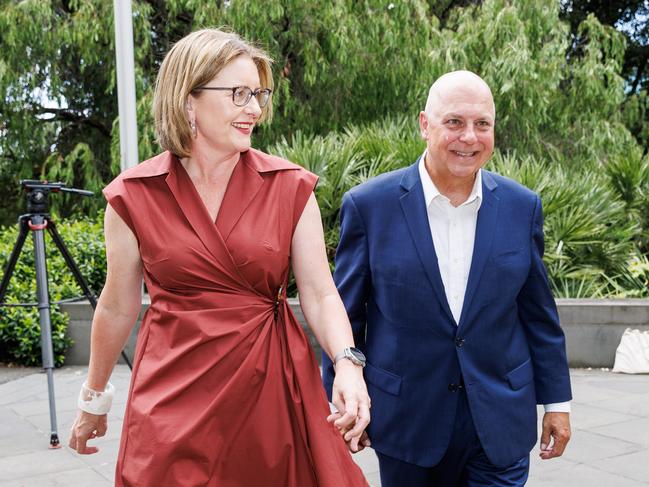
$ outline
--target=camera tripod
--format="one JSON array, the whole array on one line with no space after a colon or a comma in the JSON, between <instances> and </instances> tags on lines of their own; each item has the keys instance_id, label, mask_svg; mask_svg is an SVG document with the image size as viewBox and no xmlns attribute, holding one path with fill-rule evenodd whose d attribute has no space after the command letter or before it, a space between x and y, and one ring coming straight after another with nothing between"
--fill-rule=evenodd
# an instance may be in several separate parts
<instances>
[{"instance_id":1,"label":"camera tripod","mask_svg":"<svg viewBox=\"0 0 649 487\"><path fill-rule=\"evenodd\" d=\"M27 193L27 213L19 216L19 235L10 255L4 275L0 284L0 306L8 306L37 307L39 311L39 320L41 332L41 351L43 368L47 375L50 421L51 427L50 448L60 448L60 443L57 428L53 375L54 361L50 313L50 303L48 286L44 231L48 231L52 239L65 261L68 268L74 276L83 293L83 297L69 299L56 302L55 304L74 301L86 298L95 310L97 303L96 299L57 230L55 224L49 217L48 195L52 192L66 192L86 196L92 196L93 192L72 188L68 188L62 183L51 183L34 180L21 180L20 184ZM37 303L29 303L9 304L4 302L7 288L29 231L32 232L34 247L34 262L36 274ZM133 366L123 350L121 354L130 369Z\"/></svg>"}]
</instances>

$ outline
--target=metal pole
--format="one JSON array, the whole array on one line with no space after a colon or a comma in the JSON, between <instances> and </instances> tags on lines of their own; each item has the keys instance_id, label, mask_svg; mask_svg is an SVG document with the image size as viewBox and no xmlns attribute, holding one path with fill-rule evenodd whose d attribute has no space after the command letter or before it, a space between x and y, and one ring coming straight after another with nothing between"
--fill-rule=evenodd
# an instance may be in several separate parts
<instances>
[{"instance_id":1,"label":"metal pole","mask_svg":"<svg viewBox=\"0 0 649 487\"><path fill-rule=\"evenodd\" d=\"M119 116L120 138L121 170L136 166L138 162L137 126L133 38L131 0L114 0L116 58Z\"/></svg>"},{"instance_id":2,"label":"metal pole","mask_svg":"<svg viewBox=\"0 0 649 487\"><path fill-rule=\"evenodd\" d=\"M34 216L29 224L33 226L33 238L39 315L40 319L42 363L47 376L49 405L51 431L50 448L60 448L58 435L53 372L54 368L54 357L53 352L48 285L44 236L43 231L47 224L43 216Z\"/></svg>"}]
</instances>

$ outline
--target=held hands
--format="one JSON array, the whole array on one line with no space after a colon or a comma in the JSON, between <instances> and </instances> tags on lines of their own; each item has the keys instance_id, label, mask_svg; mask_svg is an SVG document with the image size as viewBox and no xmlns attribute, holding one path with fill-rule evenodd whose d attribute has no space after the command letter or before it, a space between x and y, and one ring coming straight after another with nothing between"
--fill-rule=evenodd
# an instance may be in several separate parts
<instances>
[{"instance_id":1,"label":"held hands","mask_svg":"<svg viewBox=\"0 0 649 487\"><path fill-rule=\"evenodd\" d=\"M336 365L336 373L333 384L332 393L332 401L338 411L328 416L327 421L334 424L338 428L349 448L353 452L357 452L370 445L365 429L370 421L370 401L362 373L362 368L348 360L340 360Z\"/></svg>"},{"instance_id":2,"label":"held hands","mask_svg":"<svg viewBox=\"0 0 649 487\"><path fill-rule=\"evenodd\" d=\"M542 425L542 433L540 443L540 454L541 459L546 460L557 457L562 455L571 436L569 413L557 412L548 412L544 414ZM551 437L554 441L550 444Z\"/></svg>"},{"instance_id":3,"label":"held hands","mask_svg":"<svg viewBox=\"0 0 649 487\"><path fill-rule=\"evenodd\" d=\"M80 454L93 454L99 451L98 447L90 446L85 446L88 440L104 436L107 430L107 414L100 415L96 415L83 411L79 410L76 418L71 430L71 434L68 446L76 451Z\"/></svg>"}]
</instances>

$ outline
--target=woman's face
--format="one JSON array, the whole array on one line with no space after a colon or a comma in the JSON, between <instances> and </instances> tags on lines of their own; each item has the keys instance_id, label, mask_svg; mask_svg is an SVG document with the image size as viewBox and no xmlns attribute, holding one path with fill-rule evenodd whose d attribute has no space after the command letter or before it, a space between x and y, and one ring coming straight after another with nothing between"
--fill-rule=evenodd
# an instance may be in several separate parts
<instances>
[{"instance_id":1,"label":"woman's face","mask_svg":"<svg viewBox=\"0 0 649 487\"><path fill-rule=\"evenodd\" d=\"M201 146L228 157L249 149L251 145L251 135L255 124L262 112L256 98L252 96L249 102L244 106L237 106L233 103L232 90L201 90L195 95L190 95L188 101L188 116L190 121L194 120L196 127L196 137L194 147ZM253 91L261 87L258 71L256 66L250 57L241 55L224 67L218 75L203 87L221 87L230 88L243 86L249 88Z\"/></svg>"}]
</instances>

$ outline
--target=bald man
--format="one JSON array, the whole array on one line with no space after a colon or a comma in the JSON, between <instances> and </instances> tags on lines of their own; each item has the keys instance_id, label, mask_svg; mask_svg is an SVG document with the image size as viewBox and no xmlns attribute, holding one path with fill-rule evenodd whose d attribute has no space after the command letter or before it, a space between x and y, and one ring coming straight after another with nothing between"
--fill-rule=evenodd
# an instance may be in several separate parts
<instances>
[{"instance_id":1,"label":"bald man","mask_svg":"<svg viewBox=\"0 0 649 487\"><path fill-rule=\"evenodd\" d=\"M537 403L546 407L538 453L544 460L562 455L570 436L569 414L571 391L564 339L543 261L543 214L539 196L516 182L482 169L493 153L496 116L491 90L481 78L465 70L442 75L431 87L425 109L419 115L419 128L428 148L412 166L385 174L352 189L344 197L341 210L341 236L336 258L335 279L352 323L357 347L366 355L365 377L372 401L372 419L367 432L379 459L382 487L477 486L523 486L528 478L529 456L537 441ZM323 364L325 386L330 393L335 368L326 357Z\"/></svg>"}]
</instances>

